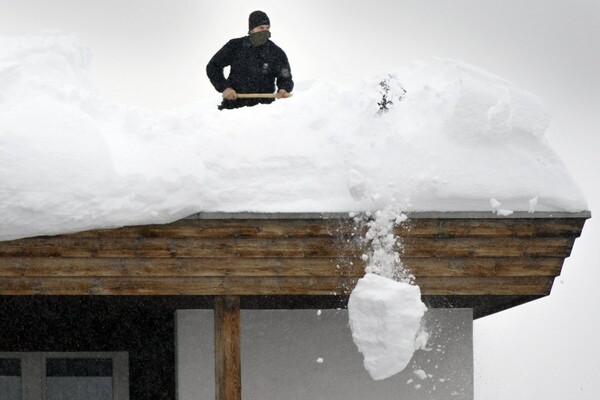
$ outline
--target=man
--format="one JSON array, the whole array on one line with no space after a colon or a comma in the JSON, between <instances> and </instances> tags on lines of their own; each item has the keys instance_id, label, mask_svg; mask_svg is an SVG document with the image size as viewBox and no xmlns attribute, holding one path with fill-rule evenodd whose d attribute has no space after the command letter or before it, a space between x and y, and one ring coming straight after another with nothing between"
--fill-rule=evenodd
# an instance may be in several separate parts
<instances>
[{"instance_id":1,"label":"man","mask_svg":"<svg viewBox=\"0 0 600 400\"><path fill-rule=\"evenodd\" d=\"M253 11L249 17L249 32L248 36L232 39L219 50L208 63L206 70L210 81L217 91L222 93L223 100L218 109L232 109L245 106L253 106L260 103L268 104L275 100L271 98L264 98L242 99L238 98L238 93L274 93L277 85L276 98L282 98L292 91L294 85L288 60L285 52L270 40L270 22L267 14L261 11ZM224 76L223 70L226 66L231 66L227 80Z\"/></svg>"}]
</instances>

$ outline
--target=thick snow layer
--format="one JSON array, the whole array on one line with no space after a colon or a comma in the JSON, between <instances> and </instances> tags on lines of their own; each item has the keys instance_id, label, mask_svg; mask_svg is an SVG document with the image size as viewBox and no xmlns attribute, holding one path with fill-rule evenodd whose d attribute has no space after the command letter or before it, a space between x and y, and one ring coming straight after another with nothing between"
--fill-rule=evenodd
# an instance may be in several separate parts
<instances>
[{"instance_id":1,"label":"thick snow layer","mask_svg":"<svg viewBox=\"0 0 600 400\"><path fill-rule=\"evenodd\" d=\"M359 280L349 299L348 307L349 319L353 340L364 357L364 366L373 379L380 380L391 376L403 370L410 361L415 351L424 344L420 334L421 320L427 308L422 302L419 287L377 275L369 273Z\"/></svg>"},{"instance_id":2,"label":"thick snow layer","mask_svg":"<svg viewBox=\"0 0 600 400\"><path fill-rule=\"evenodd\" d=\"M406 68L372 76L347 87L323 80L298 86L294 97L271 105L221 112L216 109L219 97L164 113L111 103L95 92L90 74L91 52L72 36L48 33L35 36L0 39L0 240L28 236L125 225L168 222L199 211L318 212L373 210L390 205L405 211L492 211L491 198L501 203L504 211L580 211L587 208L579 188L543 137L549 123L549 115L536 97L493 75L460 62L441 60L413 64ZM383 94L391 101L386 112L378 113Z\"/></svg>"}]
</instances>

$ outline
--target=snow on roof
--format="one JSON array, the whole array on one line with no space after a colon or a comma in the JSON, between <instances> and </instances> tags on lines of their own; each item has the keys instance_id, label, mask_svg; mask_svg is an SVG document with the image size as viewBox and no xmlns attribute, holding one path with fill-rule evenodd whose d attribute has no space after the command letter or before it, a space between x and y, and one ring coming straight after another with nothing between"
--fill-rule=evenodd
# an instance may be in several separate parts
<instances>
[{"instance_id":1,"label":"snow on roof","mask_svg":"<svg viewBox=\"0 0 600 400\"><path fill-rule=\"evenodd\" d=\"M299 85L294 97L268 105L229 111L217 111L218 97L162 113L109 102L94 91L90 72L91 52L73 36L50 33L0 40L0 240L105 227L168 222L199 212L339 212L372 210L391 205L404 211L491 211L509 215L511 211L542 211L579 212L588 208L578 186L543 136L551 119L538 98L503 79L465 63L447 60L416 62L403 69L374 75L347 87L324 80ZM388 111L379 110L383 101Z\"/></svg>"}]
</instances>

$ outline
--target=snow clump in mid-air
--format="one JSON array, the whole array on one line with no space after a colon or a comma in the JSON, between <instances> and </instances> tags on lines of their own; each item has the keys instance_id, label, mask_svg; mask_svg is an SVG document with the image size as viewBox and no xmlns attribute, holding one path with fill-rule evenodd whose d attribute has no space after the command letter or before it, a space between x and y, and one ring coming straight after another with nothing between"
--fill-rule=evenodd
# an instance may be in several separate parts
<instances>
[{"instance_id":1,"label":"snow clump in mid-air","mask_svg":"<svg viewBox=\"0 0 600 400\"><path fill-rule=\"evenodd\" d=\"M387 378L404 370L412 358L415 351L426 346L427 335L421 330L421 321L427 308L421 300L421 294L418 286L396 281L372 273L368 273L359 280L350 297L348 305L349 321L354 342L364 357L364 364L365 368L373 379L378 380Z\"/></svg>"}]
</instances>

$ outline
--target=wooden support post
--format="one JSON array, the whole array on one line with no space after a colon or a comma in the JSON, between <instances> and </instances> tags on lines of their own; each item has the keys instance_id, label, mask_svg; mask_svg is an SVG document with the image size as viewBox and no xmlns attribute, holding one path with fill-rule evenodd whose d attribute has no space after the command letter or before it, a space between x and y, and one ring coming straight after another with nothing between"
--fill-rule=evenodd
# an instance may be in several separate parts
<instances>
[{"instance_id":1,"label":"wooden support post","mask_svg":"<svg viewBox=\"0 0 600 400\"><path fill-rule=\"evenodd\" d=\"M241 375L240 352L240 300L239 296L215 296L214 314L215 340L215 374L216 388L215 395L216 400L241 400Z\"/></svg>"}]
</instances>

